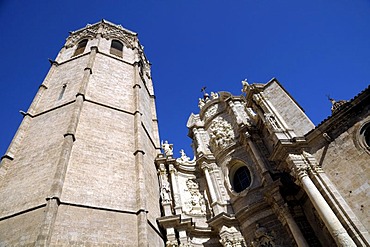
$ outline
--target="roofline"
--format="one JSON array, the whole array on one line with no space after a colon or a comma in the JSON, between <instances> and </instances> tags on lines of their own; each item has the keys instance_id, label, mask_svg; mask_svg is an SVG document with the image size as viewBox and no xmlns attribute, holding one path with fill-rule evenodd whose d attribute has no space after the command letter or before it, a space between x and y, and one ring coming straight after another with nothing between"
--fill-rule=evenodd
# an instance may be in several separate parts
<instances>
[{"instance_id":1,"label":"roofline","mask_svg":"<svg viewBox=\"0 0 370 247\"><path fill-rule=\"evenodd\" d=\"M102 20L93 24L88 24L84 27L76 30L75 31L71 31L72 34L77 33L83 30L92 26L98 25L102 23L107 24L116 28L123 30L123 31L135 36L139 35L137 33L123 27L122 25L118 24L118 25L113 23L107 20L103 19Z\"/></svg>"},{"instance_id":2,"label":"roofline","mask_svg":"<svg viewBox=\"0 0 370 247\"><path fill-rule=\"evenodd\" d=\"M347 120L343 116L347 115L354 107L365 100L370 97L370 84L369 86L359 93L346 103L338 110L318 124L315 128L311 130L307 133L305 135L306 138L309 139L315 138L315 135L325 133L327 129L331 126L331 123L337 120L342 121ZM320 132L316 134L315 132Z\"/></svg>"},{"instance_id":3,"label":"roofline","mask_svg":"<svg viewBox=\"0 0 370 247\"><path fill-rule=\"evenodd\" d=\"M272 77L263 87L264 89L274 82L276 82L283 90L293 101L305 114L305 110L303 108L294 98L285 88L275 77Z\"/></svg>"}]
</instances>

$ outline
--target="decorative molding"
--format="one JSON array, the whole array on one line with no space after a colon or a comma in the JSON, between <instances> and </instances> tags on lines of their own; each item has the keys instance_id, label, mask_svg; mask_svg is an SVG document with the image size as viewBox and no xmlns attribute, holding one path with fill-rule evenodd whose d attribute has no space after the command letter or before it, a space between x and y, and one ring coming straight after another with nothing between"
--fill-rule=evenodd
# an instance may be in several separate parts
<instances>
[{"instance_id":1,"label":"decorative molding","mask_svg":"<svg viewBox=\"0 0 370 247\"><path fill-rule=\"evenodd\" d=\"M87 25L86 28L80 31L75 32L71 32L69 37L67 39L65 46L66 49L70 48L74 46L81 40L85 38L90 39L92 39L96 37L98 33L98 30L100 25Z\"/></svg>"}]
</instances>

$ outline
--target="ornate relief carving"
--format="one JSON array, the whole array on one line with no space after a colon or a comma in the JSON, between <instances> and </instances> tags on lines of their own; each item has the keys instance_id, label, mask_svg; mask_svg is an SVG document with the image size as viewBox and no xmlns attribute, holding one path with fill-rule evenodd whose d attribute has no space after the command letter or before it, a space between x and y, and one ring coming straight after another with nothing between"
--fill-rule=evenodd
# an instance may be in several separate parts
<instances>
[{"instance_id":1,"label":"ornate relief carving","mask_svg":"<svg viewBox=\"0 0 370 247\"><path fill-rule=\"evenodd\" d=\"M210 153L209 146L205 144L208 143L209 139L208 140L208 135L204 130L203 128L197 129L198 128L193 128L193 131L195 139L196 152L199 153L201 152L206 153Z\"/></svg>"},{"instance_id":2,"label":"ornate relief carving","mask_svg":"<svg viewBox=\"0 0 370 247\"><path fill-rule=\"evenodd\" d=\"M208 119L216 114L218 110L219 106L217 105L213 105L211 106L207 109L207 110L204 115L205 120L209 120Z\"/></svg>"},{"instance_id":3,"label":"ornate relief carving","mask_svg":"<svg viewBox=\"0 0 370 247\"><path fill-rule=\"evenodd\" d=\"M121 25L117 25L104 23L94 25L87 25L83 30L72 33L67 39L65 47L68 48L72 47L77 44L77 42L84 38L92 39L96 37L98 33L99 28L103 25L103 29L101 32L103 38L110 39L116 39L122 41L126 47L130 48L134 48L136 43L136 35L128 33L123 29Z\"/></svg>"},{"instance_id":4,"label":"ornate relief carving","mask_svg":"<svg viewBox=\"0 0 370 247\"><path fill-rule=\"evenodd\" d=\"M234 143L234 139L235 137L233 129L230 123L229 123L221 117L216 117L213 121L210 127L210 143L213 148L225 148L230 145Z\"/></svg>"},{"instance_id":5,"label":"ornate relief carving","mask_svg":"<svg viewBox=\"0 0 370 247\"><path fill-rule=\"evenodd\" d=\"M307 172L309 169L310 168L308 164L306 163L304 158L303 155L291 154L289 154L287 158L287 162L290 163L291 167L292 174L296 179L300 181L303 177L308 175Z\"/></svg>"},{"instance_id":6,"label":"ornate relief carving","mask_svg":"<svg viewBox=\"0 0 370 247\"><path fill-rule=\"evenodd\" d=\"M84 38L86 38L90 39L95 38L98 32L99 25L94 25L92 26L88 24L85 29L82 30L78 32L74 32L70 34L70 35L67 39L66 45L65 46L66 48L70 48L77 44L77 42Z\"/></svg>"},{"instance_id":7,"label":"ornate relief carving","mask_svg":"<svg viewBox=\"0 0 370 247\"><path fill-rule=\"evenodd\" d=\"M105 26L102 32L102 36L107 39L116 39L120 40L124 43L126 47L131 48L131 49L135 47L135 36L131 34L128 34L123 30L116 27L108 26L110 25L105 25Z\"/></svg>"},{"instance_id":8,"label":"ornate relief carving","mask_svg":"<svg viewBox=\"0 0 370 247\"><path fill-rule=\"evenodd\" d=\"M255 235L255 239L252 241L251 242L251 246L256 247L272 247L276 246L275 243L275 238L273 232L268 232L266 228L257 224L256 227Z\"/></svg>"},{"instance_id":9,"label":"ornate relief carving","mask_svg":"<svg viewBox=\"0 0 370 247\"><path fill-rule=\"evenodd\" d=\"M265 122L268 127L273 131L280 131L282 130L280 125L276 119L276 117L271 113L265 113L264 116L265 118Z\"/></svg>"},{"instance_id":10,"label":"ornate relief carving","mask_svg":"<svg viewBox=\"0 0 370 247\"><path fill-rule=\"evenodd\" d=\"M211 99L215 99L219 98L219 94L214 92L211 92Z\"/></svg>"},{"instance_id":11,"label":"ornate relief carving","mask_svg":"<svg viewBox=\"0 0 370 247\"><path fill-rule=\"evenodd\" d=\"M166 243L166 247L175 247L179 246L177 240L173 240L171 241L167 241Z\"/></svg>"},{"instance_id":12,"label":"ornate relief carving","mask_svg":"<svg viewBox=\"0 0 370 247\"><path fill-rule=\"evenodd\" d=\"M245 241L240 232L233 226L229 227L223 226L222 227L220 231L220 238L221 236L220 243L225 247L244 247L246 246Z\"/></svg>"},{"instance_id":13,"label":"ornate relief carving","mask_svg":"<svg viewBox=\"0 0 370 247\"><path fill-rule=\"evenodd\" d=\"M194 179L188 179L186 182L187 187L189 192L190 192L190 200L184 203L183 211L187 214L198 215L205 215L206 213L206 208L205 201L203 196L200 192L199 190L199 186L198 182Z\"/></svg>"}]
</instances>

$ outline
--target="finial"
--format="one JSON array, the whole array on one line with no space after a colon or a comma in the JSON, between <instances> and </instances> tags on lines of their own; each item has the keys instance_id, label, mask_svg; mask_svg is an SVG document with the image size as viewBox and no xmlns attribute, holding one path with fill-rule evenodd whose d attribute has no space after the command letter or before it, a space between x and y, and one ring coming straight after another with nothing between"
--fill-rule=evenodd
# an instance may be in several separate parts
<instances>
[{"instance_id":1,"label":"finial","mask_svg":"<svg viewBox=\"0 0 370 247\"><path fill-rule=\"evenodd\" d=\"M206 102L209 98L209 94L205 91L206 87L207 86L203 86L201 89L201 92L203 92L203 97Z\"/></svg>"},{"instance_id":2,"label":"finial","mask_svg":"<svg viewBox=\"0 0 370 247\"><path fill-rule=\"evenodd\" d=\"M328 99L332 104L331 110L332 114L336 112L344 105L349 101L343 100L336 101L335 99L334 99L329 96L331 95L325 95L329 98Z\"/></svg>"}]
</instances>

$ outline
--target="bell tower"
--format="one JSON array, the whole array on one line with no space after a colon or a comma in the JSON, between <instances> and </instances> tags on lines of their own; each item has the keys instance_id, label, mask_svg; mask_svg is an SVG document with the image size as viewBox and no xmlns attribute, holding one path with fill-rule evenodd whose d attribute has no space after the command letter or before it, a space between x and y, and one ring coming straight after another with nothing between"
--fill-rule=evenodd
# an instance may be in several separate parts
<instances>
[{"instance_id":1,"label":"bell tower","mask_svg":"<svg viewBox=\"0 0 370 247\"><path fill-rule=\"evenodd\" d=\"M156 169L153 161L160 151L154 93L150 71L150 65L137 38L137 34L118 25L103 20L98 23L89 25L70 34L42 83L13 140L1 161L0 172L0 238L5 247L17 244L42 246L57 245L162 246L163 242L155 219L160 216L159 197L159 188Z\"/></svg>"}]
</instances>

